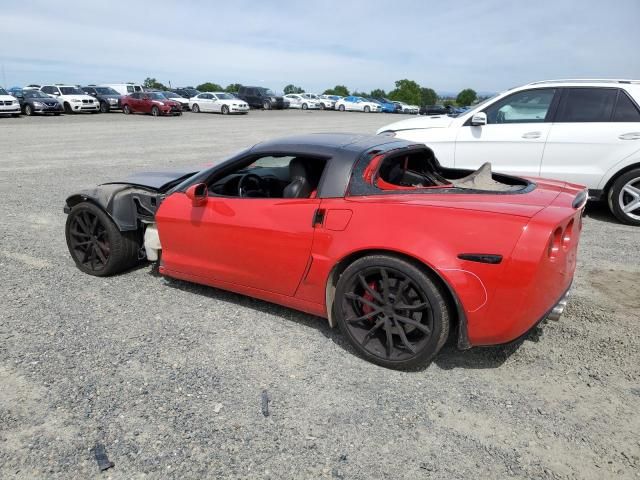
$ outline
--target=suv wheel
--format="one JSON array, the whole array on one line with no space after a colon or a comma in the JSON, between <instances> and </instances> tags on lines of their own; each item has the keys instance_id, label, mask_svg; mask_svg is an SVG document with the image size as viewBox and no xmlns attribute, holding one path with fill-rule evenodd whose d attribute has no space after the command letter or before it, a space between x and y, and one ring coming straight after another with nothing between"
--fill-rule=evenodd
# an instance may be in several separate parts
<instances>
[{"instance_id":1,"label":"suv wheel","mask_svg":"<svg viewBox=\"0 0 640 480\"><path fill-rule=\"evenodd\" d=\"M263 104L263 109L266 110L271 110L272 107L270 102L268 101L264 101Z\"/></svg>"},{"instance_id":2,"label":"suv wheel","mask_svg":"<svg viewBox=\"0 0 640 480\"><path fill-rule=\"evenodd\" d=\"M608 200L609 206L613 214L622 222L626 224L640 226L640 168L625 173L617 178L610 189L608 195Z\"/></svg>"},{"instance_id":3,"label":"suv wheel","mask_svg":"<svg viewBox=\"0 0 640 480\"><path fill-rule=\"evenodd\" d=\"M109 111L109 107L107 103L105 102L100 102L100 112L103 113L108 113Z\"/></svg>"},{"instance_id":4,"label":"suv wheel","mask_svg":"<svg viewBox=\"0 0 640 480\"><path fill-rule=\"evenodd\" d=\"M64 105L64 109L65 113L69 114L73 113L73 111L69 103L67 102L65 102Z\"/></svg>"}]
</instances>

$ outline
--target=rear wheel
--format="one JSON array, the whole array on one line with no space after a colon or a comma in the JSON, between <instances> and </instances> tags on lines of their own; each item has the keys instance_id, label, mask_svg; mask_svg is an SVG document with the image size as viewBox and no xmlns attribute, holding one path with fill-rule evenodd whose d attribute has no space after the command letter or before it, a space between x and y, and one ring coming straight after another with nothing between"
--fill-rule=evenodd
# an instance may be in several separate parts
<instances>
[{"instance_id":1,"label":"rear wheel","mask_svg":"<svg viewBox=\"0 0 640 480\"><path fill-rule=\"evenodd\" d=\"M229 112L229 107L227 105L223 105L221 108L221 112L223 115L227 115Z\"/></svg>"},{"instance_id":2,"label":"rear wheel","mask_svg":"<svg viewBox=\"0 0 640 480\"><path fill-rule=\"evenodd\" d=\"M634 169L619 176L615 181L609 191L608 196L608 200L609 206L613 214L622 222L626 224L640 226L640 169Z\"/></svg>"},{"instance_id":3,"label":"rear wheel","mask_svg":"<svg viewBox=\"0 0 640 480\"><path fill-rule=\"evenodd\" d=\"M96 276L108 276L129 269L138 263L138 254L140 247L137 232L120 232L115 224L103 210L92 203L82 202L72 208L67 218L65 231L68 249L77 267L83 272Z\"/></svg>"},{"instance_id":4,"label":"rear wheel","mask_svg":"<svg viewBox=\"0 0 640 480\"><path fill-rule=\"evenodd\" d=\"M266 110L271 110L272 107L270 102L269 101L265 101L263 104L263 109Z\"/></svg>"},{"instance_id":5,"label":"rear wheel","mask_svg":"<svg viewBox=\"0 0 640 480\"><path fill-rule=\"evenodd\" d=\"M341 275L337 285L333 311L342 332L359 354L369 361L390 368L415 368L428 364L442 347L448 337L450 317L449 308L438 285L423 271L407 261L392 256L374 255L355 260Z\"/></svg>"},{"instance_id":6,"label":"rear wheel","mask_svg":"<svg viewBox=\"0 0 640 480\"><path fill-rule=\"evenodd\" d=\"M151 112L152 116L156 117L160 115L160 110L157 106L153 106L151 110Z\"/></svg>"},{"instance_id":7,"label":"rear wheel","mask_svg":"<svg viewBox=\"0 0 640 480\"><path fill-rule=\"evenodd\" d=\"M123 113L126 115L128 115L132 112L130 106L128 105L124 105L123 108Z\"/></svg>"}]
</instances>

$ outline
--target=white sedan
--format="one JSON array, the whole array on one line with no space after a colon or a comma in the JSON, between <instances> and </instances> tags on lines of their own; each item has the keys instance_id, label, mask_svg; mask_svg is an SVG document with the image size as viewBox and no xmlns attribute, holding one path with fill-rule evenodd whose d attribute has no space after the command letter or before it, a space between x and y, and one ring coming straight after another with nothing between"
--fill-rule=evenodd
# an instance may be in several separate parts
<instances>
[{"instance_id":1,"label":"white sedan","mask_svg":"<svg viewBox=\"0 0 640 480\"><path fill-rule=\"evenodd\" d=\"M189 99L189 107L194 113L205 112L218 112L222 114L236 113L241 114L245 114L249 112L249 105L244 101L237 98L232 94L224 92L205 92Z\"/></svg>"},{"instance_id":2,"label":"white sedan","mask_svg":"<svg viewBox=\"0 0 640 480\"><path fill-rule=\"evenodd\" d=\"M323 110L327 109L333 109L336 101L332 99L325 95L319 95L311 93L304 93L300 95L307 99L313 100L319 104L319 108Z\"/></svg>"},{"instance_id":3,"label":"white sedan","mask_svg":"<svg viewBox=\"0 0 640 480\"><path fill-rule=\"evenodd\" d=\"M359 111L367 113L372 112L380 112L382 109L380 104L373 102L367 100L361 97L355 96L348 96L337 101L335 105L335 109L341 111Z\"/></svg>"},{"instance_id":4,"label":"white sedan","mask_svg":"<svg viewBox=\"0 0 640 480\"><path fill-rule=\"evenodd\" d=\"M283 97L289 101L289 108L294 108L306 110L307 109L320 109L321 107L319 101L311 98L307 98L300 94L288 94Z\"/></svg>"},{"instance_id":5,"label":"white sedan","mask_svg":"<svg viewBox=\"0 0 640 480\"><path fill-rule=\"evenodd\" d=\"M402 113L411 114L418 114L419 112L419 107L416 105L410 105L403 102L397 101L393 102L393 103L399 106L400 106Z\"/></svg>"}]
</instances>

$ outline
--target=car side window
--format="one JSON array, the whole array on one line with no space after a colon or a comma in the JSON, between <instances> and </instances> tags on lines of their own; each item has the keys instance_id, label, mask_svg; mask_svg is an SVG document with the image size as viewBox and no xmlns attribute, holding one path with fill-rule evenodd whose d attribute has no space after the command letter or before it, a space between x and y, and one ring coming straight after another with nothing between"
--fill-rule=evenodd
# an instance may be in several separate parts
<instances>
[{"instance_id":1,"label":"car side window","mask_svg":"<svg viewBox=\"0 0 640 480\"><path fill-rule=\"evenodd\" d=\"M547 118L552 101L556 91L555 89L535 89L515 93L496 102L484 110L487 116L487 124L522 123L537 123L544 122Z\"/></svg>"},{"instance_id":2,"label":"car side window","mask_svg":"<svg viewBox=\"0 0 640 480\"><path fill-rule=\"evenodd\" d=\"M617 122L640 122L640 110L637 106L624 90L619 90L618 97L613 116L612 121Z\"/></svg>"},{"instance_id":3,"label":"car side window","mask_svg":"<svg viewBox=\"0 0 640 480\"><path fill-rule=\"evenodd\" d=\"M581 122L608 122L611 120L613 111L617 96L618 90L614 88L595 88L585 87L583 88L568 88L565 93L560 103L555 122L570 122L574 123Z\"/></svg>"},{"instance_id":4,"label":"car side window","mask_svg":"<svg viewBox=\"0 0 640 480\"><path fill-rule=\"evenodd\" d=\"M131 86L126 86L126 89L128 93L133 93L134 91L133 87Z\"/></svg>"}]
</instances>

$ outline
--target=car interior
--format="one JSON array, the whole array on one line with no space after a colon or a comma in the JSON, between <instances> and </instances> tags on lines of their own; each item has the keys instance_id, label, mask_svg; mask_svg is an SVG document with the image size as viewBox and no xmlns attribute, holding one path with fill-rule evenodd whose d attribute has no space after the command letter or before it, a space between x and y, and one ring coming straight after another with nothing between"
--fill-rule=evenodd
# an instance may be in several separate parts
<instances>
[{"instance_id":1,"label":"car interior","mask_svg":"<svg viewBox=\"0 0 640 480\"><path fill-rule=\"evenodd\" d=\"M281 155L259 157L249 164L226 174L221 178L213 179L208 186L209 195L220 196L259 198L315 198L319 183L326 164L326 159L313 157Z\"/></svg>"}]
</instances>

